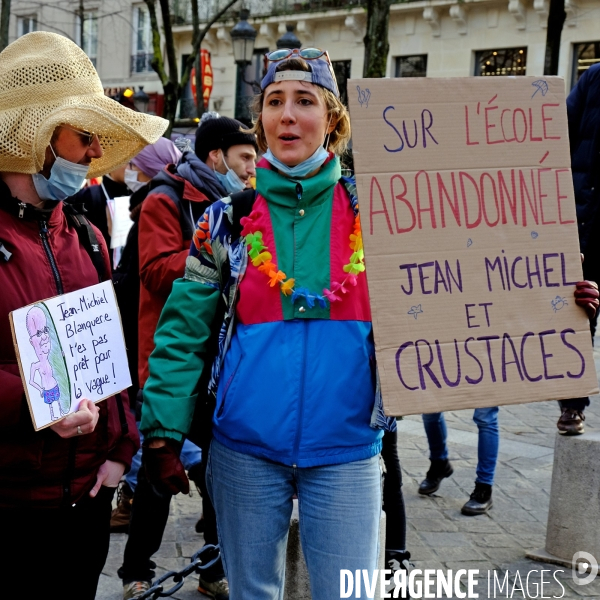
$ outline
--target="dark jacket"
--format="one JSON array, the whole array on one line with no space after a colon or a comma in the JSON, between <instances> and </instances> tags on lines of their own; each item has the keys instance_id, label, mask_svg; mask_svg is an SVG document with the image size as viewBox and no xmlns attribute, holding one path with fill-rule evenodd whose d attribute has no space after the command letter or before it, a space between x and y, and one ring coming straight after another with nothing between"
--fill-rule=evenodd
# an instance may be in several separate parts
<instances>
[{"instance_id":1,"label":"dark jacket","mask_svg":"<svg viewBox=\"0 0 600 600\"><path fill-rule=\"evenodd\" d=\"M52 210L38 211L28 206L20 219L18 215L18 200L12 198L8 188L0 179L0 240L12 255L8 261L0 259L0 378L0 507L14 506L57 507L64 503L75 503L95 485L98 468L108 459L128 464L140 444L134 420L128 408L126 394L121 394L130 431L123 436L116 398L112 397L99 403L100 417L94 433L70 439L62 439L49 428L34 432L15 354L9 321L9 312L39 300L55 296L60 292L40 233L46 222L49 251L54 259L64 294L99 282L99 277L89 255L82 245L75 229L67 220L62 203L58 203ZM108 251L97 228L96 233L108 266Z\"/></svg>"},{"instance_id":2,"label":"dark jacket","mask_svg":"<svg viewBox=\"0 0 600 600\"><path fill-rule=\"evenodd\" d=\"M138 367L139 383L142 388L148 376L148 359L154 347L154 334L161 312L175 280L183 276L185 265L196 223L211 203L227 195L210 169L191 152L186 152L178 165L169 165L154 178L150 184L151 190L143 202L139 223L140 302L138 349Z\"/></svg>"},{"instance_id":3,"label":"dark jacket","mask_svg":"<svg viewBox=\"0 0 600 600\"><path fill-rule=\"evenodd\" d=\"M600 64L591 67L585 72L567 98L567 104L571 157L571 163L578 221L581 252L585 254L584 269L586 278L591 275L589 271L593 266L595 271L600 264L598 237L600 233L600 180L598 170L600 166Z\"/></svg>"}]
</instances>

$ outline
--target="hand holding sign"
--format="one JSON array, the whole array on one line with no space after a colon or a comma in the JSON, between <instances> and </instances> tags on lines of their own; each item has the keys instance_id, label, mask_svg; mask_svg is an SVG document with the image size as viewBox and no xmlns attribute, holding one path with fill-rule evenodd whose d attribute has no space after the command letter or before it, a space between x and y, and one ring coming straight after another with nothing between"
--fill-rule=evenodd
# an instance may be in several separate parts
<instances>
[{"instance_id":1,"label":"hand holding sign","mask_svg":"<svg viewBox=\"0 0 600 600\"><path fill-rule=\"evenodd\" d=\"M592 319L595 315L600 303L599 300L599 295L598 286L595 282L589 281L584 281L576 283L576 288L574 293L577 304L585 309L589 319Z\"/></svg>"},{"instance_id":2,"label":"hand holding sign","mask_svg":"<svg viewBox=\"0 0 600 600\"><path fill-rule=\"evenodd\" d=\"M79 435L88 434L93 432L97 423L99 415L99 408L91 401L87 399L83 399L80 403L77 412L72 413L49 427L62 438L70 438Z\"/></svg>"}]
</instances>

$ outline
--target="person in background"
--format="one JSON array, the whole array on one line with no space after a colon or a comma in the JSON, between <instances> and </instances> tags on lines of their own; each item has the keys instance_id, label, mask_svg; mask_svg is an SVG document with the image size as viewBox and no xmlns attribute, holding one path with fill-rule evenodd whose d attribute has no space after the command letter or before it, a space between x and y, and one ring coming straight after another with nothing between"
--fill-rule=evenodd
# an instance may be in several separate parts
<instances>
[{"instance_id":1,"label":"person in background","mask_svg":"<svg viewBox=\"0 0 600 600\"><path fill-rule=\"evenodd\" d=\"M82 398L77 411L39 431L34 430L17 363L8 313L37 301L97 284L110 277L108 250L99 230L63 201L79 190L86 179L111 171L161 136L169 123L158 117L136 114L105 97L101 81L86 53L66 37L48 32L32 32L17 39L0 53L0 246L3 250L0 260L0 464L0 573L3 598L43 598L55 592L61 599L93 600L109 548L109 521L113 492L140 443L125 393L110 397L96 404Z\"/></svg>"},{"instance_id":2,"label":"person in background","mask_svg":"<svg viewBox=\"0 0 600 600\"><path fill-rule=\"evenodd\" d=\"M143 388L148 377L148 359L154 347L154 333L162 310L175 280L183 275L196 222L210 204L232 192L243 190L255 172L256 146L255 136L239 122L213 113L204 114L196 135L195 152L185 152L177 165L171 164L153 178L148 195L141 205L139 220L139 238L140 298L138 370L140 387ZM123 580L125 600L141 595L150 587L154 572L151 557L159 548L167 521L172 494L149 483L142 468L138 474L138 480L133 496L129 536L119 574ZM205 487L205 466L201 461L210 441L210 421L206 418L202 434L193 441L199 441L202 451L187 438L183 444L180 455L190 477L200 489L203 495L204 539L207 544L218 544L216 518ZM230 592L219 562L212 571L201 574L199 590L219 600L227 600ZM197 400L199 414L206 399L202 392ZM137 168L144 170L144 161L137 161ZM144 389L140 394L144 402Z\"/></svg>"},{"instance_id":3,"label":"person in background","mask_svg":"<svg viewBox=\"0 0 600 600\"><path fill-rule=\"evenodd\" d=\"M583 273L585 279L600 282L600 65L595 64L585 71L567 98L567 108L572 174L579 234L580 250L583 256ZM559 433L565 435L579 435L584 433L585 408L590 404L589 396L559 401L561 412L557 425ZM590 318L590 328L593 346L597 322L597 314Z\"/></svg>"},{"instance_id":4,"label":"person in background","mask_svg":"<svg viewBox=\"0 0 600 600\"><path fill-rule=\"evenodd\" d=\"M129 196L131 192L124 180L126 165L122 165L102 177L97 185L88 185L69 198L68 202L76 207L83 206L86 217L100 230L109 250L111 270L115 268L119 258L114 251L110 251L111 244L112 215L110 201L117 197Z\"/></svg>"},{"instance_id":5,"label":"person in background","mask_svg":"<svg viewBox=\"0 0 600 600\"><path fill-rule=\"evenodd\" d=\"M132 386L129 390L130 404L139 414L138 397L139 386L138 375L138 330L140 290L138 238L138 224L143 202L151 190L149 183L167 164L176 164L181 157L181 153L170 140L162 137L155 143L147 146L126 165L121 167L122 179L127 182L127 195L131 194L129 198L130 217L133 223L119 262L115 267L113 281L121 316L132 382ZM117 492L118 503L111 516L111 532L128 532L133 494L137 481L137 475L141 462L141 450L134 456L131 469ZM192 463L196 462L195 454L199 455L199 449L191 451Z\"/></svg>"}]
</instances>

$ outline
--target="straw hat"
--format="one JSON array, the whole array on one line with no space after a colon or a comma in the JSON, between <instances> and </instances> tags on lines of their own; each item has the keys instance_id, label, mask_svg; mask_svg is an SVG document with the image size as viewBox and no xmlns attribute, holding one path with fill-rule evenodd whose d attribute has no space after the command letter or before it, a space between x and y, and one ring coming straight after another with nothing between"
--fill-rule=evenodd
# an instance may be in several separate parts
<instances>
[{"instance_id":1,"label":"straw hat","mask_svg":"<svg viewBox=\"0 0 600 600\"><path fill-rule=\"evenodd\" d=\"M103 150L103 157L92 160L88 177L94 177L108 172L132 158L145 146L156 142L167 128L168 121L128 109L104 95L102 84L94 67L85 53L75 43L60 35L47 32L34 32L23 36L0 52L0 172L37 173L43 168L45 152L55 128L62 123L97 134Z\"/></svg>"}]
</instances>

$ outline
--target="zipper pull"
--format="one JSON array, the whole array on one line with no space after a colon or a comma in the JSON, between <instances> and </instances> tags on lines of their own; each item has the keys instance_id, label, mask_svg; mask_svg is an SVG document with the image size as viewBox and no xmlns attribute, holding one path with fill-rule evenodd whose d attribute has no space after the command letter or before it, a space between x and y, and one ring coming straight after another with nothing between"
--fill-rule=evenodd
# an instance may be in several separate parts
<instances>
[{"instance_id":1,"label":"zipper pull","mask_svg":"<svg viewBox=\"0 0 600 600\"><path fill-rule=\"evenodd\" d=\"M47 224L47 222L45 221L40 221L40 236L42 237L46 237L48 233Z\"/></svg>"},{"instance_id":2,"label":"zipper pull","mask_svg":"<svg viewBox=\"0 0 600 600\"><path fill-rule=\"evenodd\" d=\"M298 201L299 201L302 199L303 189L300 183L297 183L296 186L296 190Z\"/></svg>"},{"instance_id":3,"label":"zipper pull","mask_svg":"<svg viewBox=\"0 0 600 600\"><path fill-rule=\"evenodd\" d=\"M25 203L21 202L19 202L19 211L18 218L22 219L24 215L25 210L27 206Z\"/></svg>"}]
</instances>

